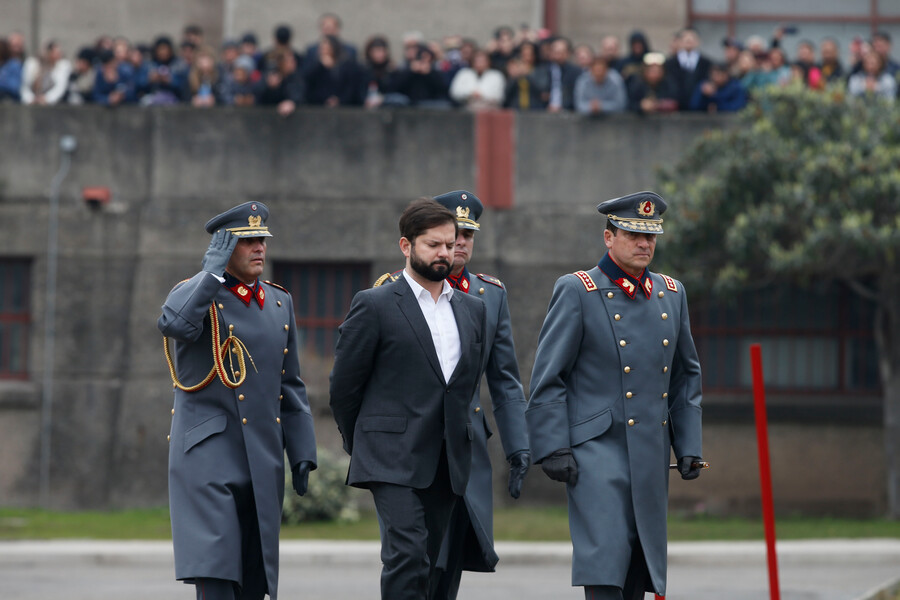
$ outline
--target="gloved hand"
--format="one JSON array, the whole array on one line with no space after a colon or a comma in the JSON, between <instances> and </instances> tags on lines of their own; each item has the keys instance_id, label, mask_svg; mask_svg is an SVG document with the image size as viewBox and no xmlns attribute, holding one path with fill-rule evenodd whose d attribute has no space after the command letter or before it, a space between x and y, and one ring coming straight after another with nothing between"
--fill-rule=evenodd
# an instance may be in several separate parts
<instances>
[{"instance_id":1,"label":"gloved hand","mask_svg":"<svg viewBox=\"0 0 900 600\"><path fill-rule=\"evenodd\" d=\"M202 260L202 270L221 277L224 274L232 253L238 242L238 237L226 230L221 229L213 233L209 246Z\"/></svg>"},{"instance_id":2,"label":"gloved hand","mask_svg":"<svg viewBox=\"0 0 900 600\"><path fill-rule=\"evenodd\" d=\"M531 464L531 457L530 452L526 450L522 450L512 455L509 460L510 467L508 485L509 492L512 498L517 499L520 495L524 479Z\"/></svg>"},{"instance_id":3,"label":"gloved hand","mask_svg":"<svg viewBox=\"0 0 900 600\"><path fill-rule=\"evenodd\" d=\"M693 466L693 463L701 462L701 458L692 456L685 456L678 459L678 469L683 480L693 480L700 476L700 470L699 466Z\"/></svg>"},{"instance_id":4,"label":"gloved hand","mask_svg":"<svg viewBox=\"0 0 900 600\"><path fill-rule=\"evenodd\" d=\"M562 482L568 483L574 486L577 483L578 471L576 462L570 448L563 448L553 452L540 463L543 470L551 479Z\"/></svg>"},{"instance_id":5,"label":"gloved hand","mask_svg":"<svg viewBox=\"0 0 900 600\"><path fill-rule=\"evenodd\" d=\"M311 461L301 461L292 468L292 485L298 495L301 496L305 495L308 489L308 479L311 466Z\"/></svg>"}]
</instances>

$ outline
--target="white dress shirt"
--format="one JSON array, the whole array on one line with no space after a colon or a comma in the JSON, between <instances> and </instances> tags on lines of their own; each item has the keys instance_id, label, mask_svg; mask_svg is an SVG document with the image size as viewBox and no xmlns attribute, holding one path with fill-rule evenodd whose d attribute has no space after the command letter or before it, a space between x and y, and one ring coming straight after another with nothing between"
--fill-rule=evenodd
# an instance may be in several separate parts
<instances>
[{"instance_id":1,"label":"white dress shirt","mask_svg":"<svg viewBox=\"0 0 900 600\"><path fill-rule=\"evenodd\" d=\"M448 382L459 361L461 354L461 348L458 328L450 302L453 289L445 279L442 283L444 287L436 302L432 297L431 293L414 280L404 268L403 274L416 297L430 331L435 350L437 354L445 382Z\"/></svg>"}]
</instances>

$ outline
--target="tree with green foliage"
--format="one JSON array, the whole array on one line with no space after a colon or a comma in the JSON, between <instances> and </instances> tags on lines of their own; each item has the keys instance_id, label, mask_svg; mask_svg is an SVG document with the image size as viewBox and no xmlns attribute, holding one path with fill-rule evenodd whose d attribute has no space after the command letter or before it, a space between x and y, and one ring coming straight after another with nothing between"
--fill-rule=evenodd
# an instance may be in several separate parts
<instances>
[{"instance_id":1,"label":"tree with green foliage","mask_svg":"<svg viewBox=\"0 0 900 600\"><path fill-rule=\"evenodd\" d=\"M801 284L812 282L840 282L875 304L874 336L879 355L879 374L884 396L884 429L889 517L900 519L900 107L881 101L846 98L840 88L823 92L792 88L765 91L727 127L707 133L686 151L678 163L660 172L662 196L672 201L673 222L677 222L665 247L665 259L687 284L702 282L703 288L722 293L755 288L786 281Z\"/></svg>"}]
</instances>

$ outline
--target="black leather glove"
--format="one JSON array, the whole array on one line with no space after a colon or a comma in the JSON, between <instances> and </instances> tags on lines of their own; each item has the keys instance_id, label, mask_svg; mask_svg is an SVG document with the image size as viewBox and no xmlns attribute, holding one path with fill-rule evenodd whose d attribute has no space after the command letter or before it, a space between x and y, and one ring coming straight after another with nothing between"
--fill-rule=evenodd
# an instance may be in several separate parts
<instances>
[{"instance_id":1,"label":"black leather glove","mask_svg":"<svg viewBox=\"0 0 900 600\"><path fill-rule=\"evenodd\" d=\"M524 479L531 464L531 457L530 452L526 450L522 450L512 455L509 460L510 467L508 484L508 488L510 496L515 499L519 498Z\"/></svg>"},{"instance_id":2,"label":"black leather glove","mask_svg":"<svg viewBox=\"0 0 900 600\"><path fill-rule=\"evenodd\" d=\"M224 274L232 253L238 242L238 237L223 228L213 233L209 246L202 260L202 270L221 277Z\"/></svg>"},{"instance_id":3,"label":"black leather glove","mask_svg":"<svg viewBox=\"0 0 900 600\"><path fill-rule=\"evenodd\" d=\"M311 466L311 461L301 461L292 468L292 485L298 495L303 496L307 492L308 486L308 479Z\"/></svg>"},{"instance_id":4,"label":"black leather glove","mask_svg":"<svg viewBox=\"0 0 900 600\"><path fill-rule=\"evenodd\" d=\"M570 448L564 448L553 452L540 463L543 470L551 479L562 482L568 483L574 486L577 483L578 471L576 462Z\"/></svg>"},{"instance_id":5,"label":"black leather glove","mask_svg":"<svg viewBox=\"0 0 900 600\"><path fill-rule=\"evenodd\" d=\"M701 461L701 457L685 456L678 459L678 468L683 480L693 480L700 476L700 466L695 464Z\"/></svg>"}]
</instances>

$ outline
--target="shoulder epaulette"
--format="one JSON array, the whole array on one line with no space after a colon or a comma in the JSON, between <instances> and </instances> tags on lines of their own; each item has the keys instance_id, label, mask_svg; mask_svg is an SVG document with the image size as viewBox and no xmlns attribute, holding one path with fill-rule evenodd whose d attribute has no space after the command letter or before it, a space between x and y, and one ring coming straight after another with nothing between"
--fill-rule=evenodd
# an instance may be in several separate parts
<instances>
[{"instance_id":1,"label":"shoulder epaulette","mask_svg":"<svg viewBox=\"0 0 900 600\"><path fill-rule=\"evenodd\" d=\"M271 281L265 280L264 279L264 283L265 283L281 290L289 294L288 290L282 286Z\"/></svg>"},{"instance_id":2,"label":"shoulder epaulette","mask_svg":"<svg viewBox=\"0 0 900 600\"><path fill-rule=\"evenodd\" d=\"M669 276L663 274L659 274L664 281L667 289L673 292L678 292L677 284L675 280Z\"/></svg>"},{"instance_id":3,"label":"shoulder epaulette","mask_svg":"<svg viewBox=\"0 0 900 600\"><path fill-rule=\"evenodd\" d=\"M181 285L185 283L191 279L189 278L188 278L180 281L175 284L170 291L170 292L173 291Z\"/></svg>"},{"instance_id":4,"label":"shoulder epaulette","mask_svg":"<svg viewBox=\"0 0 900 600\"><path fill-rule=\"evenodd\" d=\"M585 288L587 292L595 291L598 289L596 284L586 271L577 271L573 274L581 281Z\"/></svg>"},{"instance_id":5,"label":"shoulder epaulette","mask_svg":"<svg viewBox=\"0 0 900 600\"><path fill-rule=\"evenodd\" d=\"M377 279L373 285L373 287L378 287L385 283L395 282L402 274L402 269L392 273L386 273L381 276Z\"/></svg>"},{"instance_id":6,"label":"shoulder epaulette","mask_svg":"<svg viewBox=\"0 0 900 600\"><path fill-rule=\"evenodd\" d=\"M501 288L505 288L504 287L503 283L497 278L493 276L481 273L477 273L476 275L479 279L497 286Z\"/></svg>"}]
</instances>

